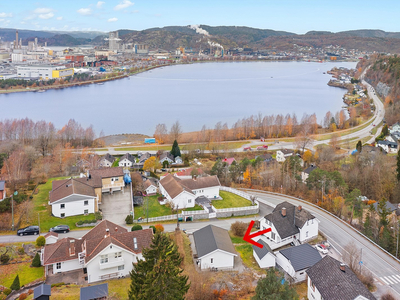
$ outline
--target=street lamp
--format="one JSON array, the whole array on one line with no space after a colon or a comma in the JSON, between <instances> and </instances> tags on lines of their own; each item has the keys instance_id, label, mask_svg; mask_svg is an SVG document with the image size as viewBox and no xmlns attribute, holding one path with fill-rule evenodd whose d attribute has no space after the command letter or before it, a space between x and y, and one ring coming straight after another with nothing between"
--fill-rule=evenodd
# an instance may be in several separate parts
<instances>
[{"instance_id":1,"label":"street lamp","mask_svg":"<svg viewBox=\"0 0 400 300\"><path fill-rule=\"evenodd\" d=\"M15 196L19 194L18 193L16 190L12 195L11 197L12 211L12 231L14 231L14 213L13 202L13 198L15 194Z\"/></svg>"}]
</instances>

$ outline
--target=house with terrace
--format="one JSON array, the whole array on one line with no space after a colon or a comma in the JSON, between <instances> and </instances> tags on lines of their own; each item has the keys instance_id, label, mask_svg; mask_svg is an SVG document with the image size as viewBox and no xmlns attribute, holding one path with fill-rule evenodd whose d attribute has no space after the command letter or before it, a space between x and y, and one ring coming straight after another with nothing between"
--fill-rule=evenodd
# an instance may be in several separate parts
<instances>
[{"instance_id":1,"label":"house with terrace","mask_svg":"<svg viewBox=\"0 0 400 300\"><path fill-rule=\"evenodd\" d=\"M189 179L181 179L170 174L168 174L160 180L159 185L159 192L165 197L168 202L171 202L180 209L191 207L195 207L195 200L197 197L204 196L209 199L216 199L220 198L219 193L220 184L219 180L217 176L213 176Z\"/></svg>"},{"instance_id":2,"label":"house with terrace","mask_svg":"<svg viewBox=\"0 0 400 300\"><path fill-rule=\"evenodd\" d=\"M304 209L300 206L297 207L286 201L279 204L274 208L273 212L260 219L260 230L271 228L271 231L260 236L263 241L267 243L272 250L276 249L289 244L293 242L296 245L304 243L318 236L318 228L319 222L312 214Z\"/></svg>"},{"instance_id":3,"label":"house with terrace","mask_svg":"<svg viewBox=\"0 0 400 300\"><path fill-rule=\"evenodd\" d=\"M148 229L129 232L125 228L106 220L104 220L79 239L67 237L59 240L55 243L44 246L41 251L41 262L45 269L45 273L46 277L55 276L59 273L74 272L75 275L85 277L86 283L91 283L109 279L128 276L132 268L132 264L143 258L142 254L142 250L149 247L152 241L153 232L152 229Z\"/></svg>"},{"instance_id":4,"label":"house with terrace","mask_svg":"<svg viewBox=\"0 0 400 300\"><path fill-rule=\"evenodd\" d=\"M116 167L114 168L109 168L89 170L89 174L88 177L89 179L94 178L100 179L101 181L101 188L103 193L108 192L112 193L116 191L122 191L125 184L124 185L123 175L124 177L123 168L121 167Z\"/></svg>"}]
</instances>

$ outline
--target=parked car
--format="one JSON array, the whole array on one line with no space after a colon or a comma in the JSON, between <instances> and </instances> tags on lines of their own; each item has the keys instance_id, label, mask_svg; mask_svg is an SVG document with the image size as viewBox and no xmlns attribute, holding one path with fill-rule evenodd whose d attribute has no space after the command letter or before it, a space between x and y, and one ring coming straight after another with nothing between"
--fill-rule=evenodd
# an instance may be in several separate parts
<instances>
[{"instance_id":1,"label":"parked car","mask_svg":"<svg viewBox=\"0 0 400 300\"><path fill-rule=\"evenodd\" d=\"M252 150L251 147L244 147L243 150L246 151L251 151Z\"/></svg>"},{"instance_id":2,"label":"parked car","mask_svg":"<svg viewBox=\"0 0 400 300\"><path fill-rule=\"evenodd\" d=\"M316 249L320 252L324 254L328 254L328 251L324 245L317 244L316 247Z\"/></svg>"},{"instance_id":3,"label":"parked car","mask_svg":"<svg viewBox=\"0 0 400 300\"><path fill-rule=\"evenodd\" d=\"M62 233L66 233L70 231L70 229L68 225L58 225L54 227L49 230L51 232Z\"/></svg>"},{"instance_id":4,"label":"parked car","mask_svg":"<svg viewBox=\"0 0 400 300\"><path fill-rule=\"evenodd\" d=\"M39 233L39 226L27 226L27 227L19 229L17 232L17 235L21 236L26 235L38 235Z\"/></svg>"}]
</instances>

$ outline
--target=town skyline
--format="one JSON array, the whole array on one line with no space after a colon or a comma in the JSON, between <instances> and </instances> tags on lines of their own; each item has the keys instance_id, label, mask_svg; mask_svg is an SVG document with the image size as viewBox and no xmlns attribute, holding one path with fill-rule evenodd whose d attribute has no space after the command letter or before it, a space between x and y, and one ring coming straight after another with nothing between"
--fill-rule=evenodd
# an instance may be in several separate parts
<instances>
[{"instance_id":1,"label":"town skyline","mask_svg":"<svg viewBox=\"0 0 400 300\"><path fill-rule=\"evenodd\" d=\"M169 26L182 26L198 24L206 24L212 26L243 26L292 32L298 34L303 34L312 30L337 32L341 31L363 29L378 29L390 32L400 31L400 25L392 21L396 16L396 12L400 7L400 3L393 3L386 0L378 2L368 1L338 1L333 5L309 1L301 2L290 0L273 3L269 1L263 2L255 0L247 1L245 5L238 1L220 1L216 4L208 0L198 3L190 3L179 1L173 3L166 1L132 1L128 0L116 1L94 1L86 0L71 3L55 2L45 0L40 2L20 1L25 4L16 6L10 3L3 3L0 12L0 27L9 28L56 31L101 31L106 32L121 29L143 30L149 28ZM364 16L372 16L367 18L359 18L360 14Z\"/></svg>"}]
</instances>

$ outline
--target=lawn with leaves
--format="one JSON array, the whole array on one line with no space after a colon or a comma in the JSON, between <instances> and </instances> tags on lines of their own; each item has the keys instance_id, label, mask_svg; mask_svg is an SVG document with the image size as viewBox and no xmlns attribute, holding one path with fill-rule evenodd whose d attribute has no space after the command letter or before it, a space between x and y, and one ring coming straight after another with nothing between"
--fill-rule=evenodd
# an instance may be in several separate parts
<instances>
[{"instance_id":1,"label":"lawn with leaves","mask_svg":"<svg viewBox=\"0 0 400 300\"><path fill-rule=\"evenodd\" d=\"M17 274L19 275L20 285L25 285L35 280L44 279L44 267L39 267L35 268L30 266L32 261L27 262L16 264L0 265L0 285L2 285L9 288L13 282Z\"/></svg>"},{"instance_id":2,"label":"lawn with leaves","mask_svg":"<svg viewBox=\"0 0 400 300\"><path fill-rule=\"evenodd\" d=\"M52 182L56 180L66 179L65 178L53 178L49 179L46 183L38 186L38 194L34 195L32 200L34 204L34 208L32 212L33 215L32 220L36 220L29 225L38 225L39 219L40 217L40 228L41 232L47 232L52 227L62 224L68 225L72 229L77 229L75 223L81 220L90 220L95 218L94 214L74 216L62 218L58 218L51 215L51 207L48 203L49 199L49 193L52 188Z\"/></svg>"},{"instance_id":3,"label":"lawn with leaves","mask_svg":"<svg viewBox=\"0 0 400 300\"><path fill-rule=\"evenodd\" d=\"M251 201L232 193L224 191L220 191L220 197L224 199L222 200L214 200L213 199L212 204L215 208L220 209L226 208L243 207L252 206L252 205Z\"/></svg>"}]
</instances>

